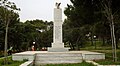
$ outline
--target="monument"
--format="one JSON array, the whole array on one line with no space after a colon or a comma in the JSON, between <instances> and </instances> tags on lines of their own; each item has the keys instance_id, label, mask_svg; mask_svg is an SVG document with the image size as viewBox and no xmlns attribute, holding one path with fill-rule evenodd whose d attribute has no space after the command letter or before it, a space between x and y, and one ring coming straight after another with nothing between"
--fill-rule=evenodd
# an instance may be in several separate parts
<instances>
[{"instance_id":1,"label":"monument","mask_svg":"<svg viewBox=\"0 0 120 66\"><path fill-rule=\"evenodd\" d=\"M53 40L52 47L47 49L49 50L47 51L52 52L64 52L69 50L66 48L64 48L64 43L62 41L63 37L62 39L62 23L63 25L62 16L62 8L61 10L60 5L61 3L56 2L55 6L56 4L56 8L54 8L54 21L53 26L54 24L53 31Z\"/></svg>"},{"instance_id":2,"label":"monument","mask_svg":"<svg viewBox=\"0 0 120 66\"><path fill-rule=\"evenodd\" d=\"M25 59L29 60L23 64L25 66L30 65L32 66L33 62L36 66L40 66L41 64L45 65L43 64L56 64L71 63L81 63L84 59L85 61L92 60L98 60L105 59L105 55L104 53L100 53L87 51L68 51L68 49L66 48L64 48L64 44L62 40L62 23L63 25L62 18L62 9L60 8L60 4L62 4L57 2L56 4L56 8L54 8L54 21L53 25L54 23L53 30L53 40L52 47L47 49L49 50L47 51L29 51L18 53L12 54L12 60L23 61Z\"/></svg>"}]
</instances>

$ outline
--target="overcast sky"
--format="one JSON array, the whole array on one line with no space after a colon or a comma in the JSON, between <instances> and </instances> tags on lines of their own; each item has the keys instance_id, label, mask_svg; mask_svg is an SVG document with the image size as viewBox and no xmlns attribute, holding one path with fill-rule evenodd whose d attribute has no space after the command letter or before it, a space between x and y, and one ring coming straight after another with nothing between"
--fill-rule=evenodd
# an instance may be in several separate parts
<instances>
[{"instance_id":1,"label":"overcast sky","mask_svg":"<svg viewBox=\"0 0 120 66\"><path fill-rule=\"evenodd\" d=\"M67 5L67 3L70 3L70 0L69 0L9 0L13 2L17 5L17 7L21 9L21 11L19 13L21 21L23 22L27 20L40 19L40 20L43 19L41 20L53 21L53 10L55 6L55 2L58 1L60 2L61 1L61 3L62 3L60 7L63 9L64 12L64 10ZM63 13L63 15L63 20L65 17Z\"/></svg>"}]
</instances>

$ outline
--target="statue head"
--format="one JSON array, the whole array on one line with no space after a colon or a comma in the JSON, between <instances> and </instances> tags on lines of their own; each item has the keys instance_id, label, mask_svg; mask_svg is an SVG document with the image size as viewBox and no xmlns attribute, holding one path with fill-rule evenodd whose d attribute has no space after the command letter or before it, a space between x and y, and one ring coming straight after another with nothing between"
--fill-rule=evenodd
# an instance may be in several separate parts
<instances>
[{"instance_id":1,"label":"statue head","mask_svg":"<svg viewBox=\"0 0 120 66\"><path fill-rule=\"evenodd\" d=\"M56 6L58 10L60 8L60 4L62 3L57 3L56 1Z\"/></svg>"}]
</instances>

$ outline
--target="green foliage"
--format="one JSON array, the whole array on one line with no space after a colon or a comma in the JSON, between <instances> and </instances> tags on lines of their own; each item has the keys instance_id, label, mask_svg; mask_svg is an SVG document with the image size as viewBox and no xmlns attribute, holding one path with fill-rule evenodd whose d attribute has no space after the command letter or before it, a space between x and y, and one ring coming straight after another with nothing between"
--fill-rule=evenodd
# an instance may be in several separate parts
<instances>
[{"instance_id":1,"label":"green foliage","mask_svg":"<svg viewBox=\"0 0 120 66\"><path fill-rule=\"evenodd\" d=\"M6 66L18 66L23 63L25 62L23 61L13 61L11 57L8 57L8 65L5 65ZM4 58L0 58L0 66L4 66L4 62Z\"/></svg>"},{"instance_id":2,"label":"green foliage","mask_svg":"<svg viewBox=\"0 0 120 66\"><path fill-rule=\"evenodd\" d=\"M86 38L86 34L90 33L91 31L91 35L89 37L91 36L92 38L93 34L93 30L94 26L93 26L96 20L97 20L95 15L94 13L95 9L94 11L95 6L94 5L96 4L93 4L92 0L81 0L83 1L75 0L71 0L72 4L73 5L67 5L67 7L64 12L67 17L66 21L65 19L64 27L65 29L63 30L68 31L63 33L66 33L64 36L68 34L69 38L65 37L65 39L68 39L66 40L72 44L75 44L76 48L77 46L84 47L84 46L86 42L84 41L88 40ZM73 45L72 45L73 47L75 46Z\"/></svg>"},{"instance_id":3,"label":"green foliage","mask_svg":"<svg viewBox=\"0 0 120 66\"><path fill-rule=\"evenodd\" d=\"M52 30L54 29L52 29L53 23L51 22L49 22L41 20L34 20L23 22L25 23L19 22L19 16L13 17L16 19L12 20L13 21L9 24L8 39L8 48L12 46L14 51L13 52L26 50L30 50L32 45L33 45L33 41L37 42L36 43L35 46L36 44L36 50L38 47L39 51L42 47L47 47L51 45L53 32ZM1 36L0 41L1 39L0 44L0 50L3 50L4 48L4 38L5 30L5 26L1 21L0 24L1 29L0 27L1 30L0 35ZM44 32L39 32L42 31Z\"/></svg>"},{"instance_id":4,"label":"green foliage","mask_svg":"<svg viewBox=\"0 0 120 66\"><path fill-rule=\"evenodd\" d=\"M4 26L5 26L5 40L4 40L5 42L4 42L5 44L4 44L4 57L5 57L5 61L4 60L5 64L8 64L8 61L7 61L7 49L8 49L8 29L9 29L9 25L12 21L14 21L14 20L18 20L18 19L16 19L16 18L18 18L18 15L15 13L16 10L20 10L20 9L18 9L16 6L15 3L11 2L7 0L0 0L0 18L2 22L4 22ZM15 18L15 19L14 19Z\"/></svg>"},{"instance_id":5,"label":"green foliage","mask_svg":"<svg viewBox=\"0 0 120 66\"><path fill-rule=\"evenodd\" d=\"M28 21L30 20L28 20L22 24L22 31L21 32L24 39L22 39L22 45L18 47L21 47L21 49L26 50L30 50L32 45L33 45L34 40L36 42L35 46L36 50L38 49L39 50L43 47L47 47L51 45L52 39L52 24L54 23L45 21L41 20L37 20L39 19L35 20Z\"/></svg>"},{"instance_id":6,"label":"green foliage","mask_svg":"<svg viewBox=\"0 0 120 66\"><path fill-rule=\"evenodd\" d=\"M110 0L110 1L112 4L109 6L108 6L108 2L106 1L109 1L109 0L81 0L82 1L76 0L70 0L72 4L67 4L67 6L64 12L64 13L67 17L67 19L65 19L64 24L64 34L65 32L64 37L65 39L64 40L71 43L72 44L73 42L73 47L77 45L78 45L77 40L79 37L82 38L78 41L81 42L85 42L81 44L85 45L87 40L91 40L91 45L93 45L93 36L96 35L97 37L97 39L99 39L103 41L102 43L104 43L101 45L105 46L106 42L105 44L106 40L111 46L111 36L110 27L110 23L108 19L109 18L105 16L106 12L105 8L102 7L106 4L106 8L107 6L110 7L112 14L114 14L114 19L113 17L115 24L115 31L117 47L118 49L119 36L120 32L119 34L119 29L120 29L118 25L120 25L119 22L120 24L120 19L118 15L120 14L120 8L119 10L120 4L118 4L118 2L120 3L120 1L118 0ZM89 36L85 37L83 36L87 36L85 35L89 34ZM76 32L75 29L78 29ZM76 33L72 33L72 31L74 32ZM74 39L73 37L74 35ZM76 38L77 36L77 39Z\"/></svg>"},{"instance_id":7,"label":"green foliage","mask_svg":"<svg viewBox=\"0 0 120 66\"><path fill-rule=\"evenodd\" d=\"M9 16L10 23L9 24L8 37L8 41L11 41L9 42L8 43L8 47L12 45L10 44L14 44L13 43L11 43L15 41L11 39L13 39L13 35L15 34L12 34L16 32L15 29L16 25L19 21L19 15L17 13L11 12L10 11L6 9L6 12L10 12L12 14L10 18ZM0 43L0 48L1 46L0 50L3 50L4 46L5 32L5 30L6 26L4 21L5 21L4 17L5 19L4 14L4 10L3 12L4 8L0 6L0 20L1 18L0 25L0 30L1 28L0 37L1 37L0 40L1 40ZM10 15L8 14L7 14L5 15ZM13 14L14 14L14 15L13 16ZM6 18L7 18L7 17L6 16Z\"/></svg>"}]
</instances>

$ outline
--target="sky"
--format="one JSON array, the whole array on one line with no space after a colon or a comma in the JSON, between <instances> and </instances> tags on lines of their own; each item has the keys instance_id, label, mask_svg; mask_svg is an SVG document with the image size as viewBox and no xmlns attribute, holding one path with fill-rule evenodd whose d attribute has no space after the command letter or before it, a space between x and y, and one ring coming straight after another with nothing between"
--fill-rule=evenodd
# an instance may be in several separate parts
<instances>
[{"instance_id":1,"label":"sky","mask_svg":"<svg viewBox=\"0 0 120 66\"><path fill-rule=\"evenodd\" d=\"M65 7L67 7L67 4L70 4L70 0L11 0L9 1L16 3L14 4L18 5L16 6L22 10L18 12L20 16L20 21L25 22L27 20L31 20L38 19L46 21L53 21L53 12L55 11L53 11L55 7L55 2L61 2L61 6L60 6L64 12ZM65 19L66 18L63 12L63 19Z\"/></svg>"}]
</instances>

